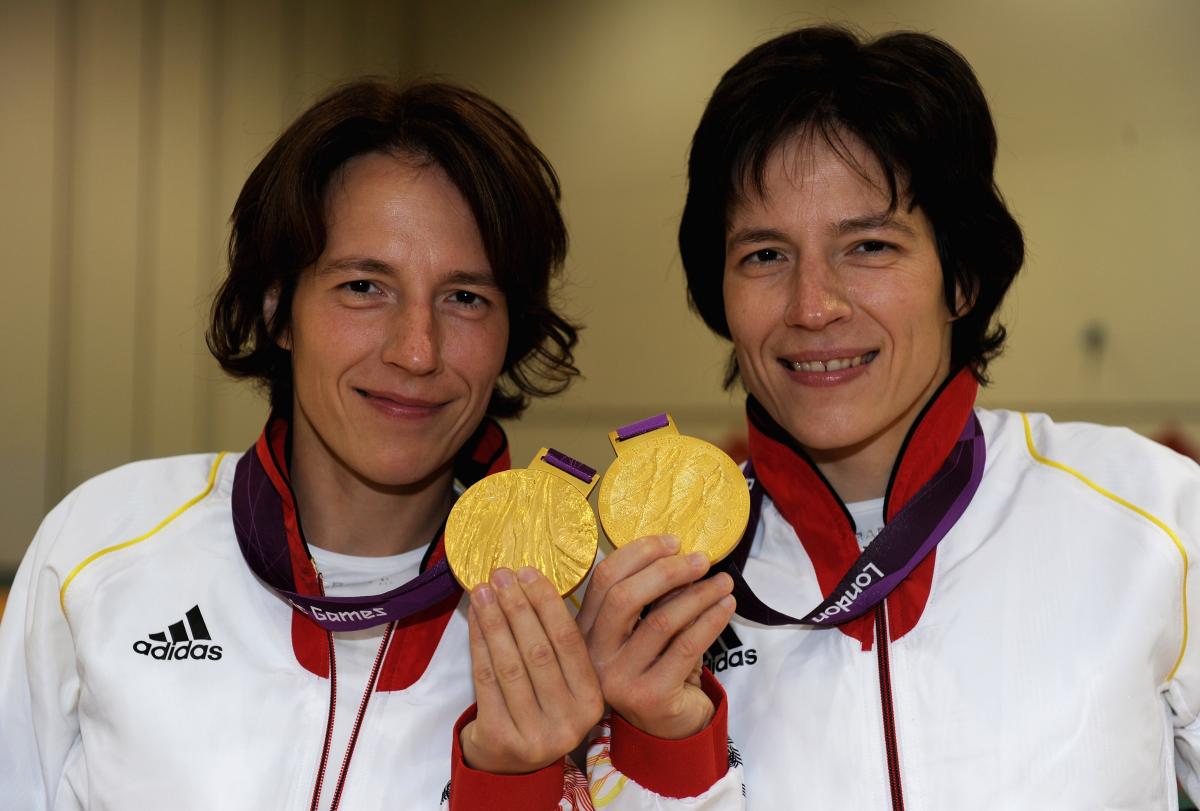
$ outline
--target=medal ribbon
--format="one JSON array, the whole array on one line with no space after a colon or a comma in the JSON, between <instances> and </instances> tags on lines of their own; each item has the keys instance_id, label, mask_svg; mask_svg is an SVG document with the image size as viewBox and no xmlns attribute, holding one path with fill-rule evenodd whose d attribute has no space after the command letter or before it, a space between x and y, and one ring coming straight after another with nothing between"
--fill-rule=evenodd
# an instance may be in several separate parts
<instances>
[{"instance_id":1,"label":"medal ribbon","mask_svg":"<svg viewBox=\"0 0 1200 811\"><path fill-rule=\"evenodd\" d=\"M295 501L282 457L288 426L282 419L271 418L258 441L242 457L235 469L232 499L233 526L242 554L252 571L298 611L329 631L357 630L405 620L462 591L442 554L441 529L431 549L434 562L415 578L384 594L348 597L328 597L321 594L305 594L296 590L297 558L289 544L286 513L295 512ZM468 487L484 475L508 468L507 442L497 424L486 419L456 461L455 476ZM310 555L306 565L313 566Z\"/></svg>"},{"instance_id":2,"label":"medal ribbon","mask_svg":"<svg viewBox=\"0 0 1200 811\"><path fill-rule=\"evenodd\" d=\"M745 619L765 625L804 624L822 626L838 626L863 616L891 593L934 549L960 518L979 487L986 457L985 439L978 419L971 411L959 436L942 465L891 518L822 602L802 617L796 618L770 607L757 596L745 579L743 573L760 516L765 489L754 473L752 463L746 465L744 472L751 490L750 519L741 541L722 567L733 576L737 613Z\"/></svg>"}]
</instances>

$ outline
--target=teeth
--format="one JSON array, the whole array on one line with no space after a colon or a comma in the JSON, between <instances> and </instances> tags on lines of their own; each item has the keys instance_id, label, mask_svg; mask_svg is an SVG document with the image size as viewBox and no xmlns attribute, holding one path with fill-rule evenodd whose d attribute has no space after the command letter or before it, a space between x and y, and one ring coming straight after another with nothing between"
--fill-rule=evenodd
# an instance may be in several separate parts
<instances>
[{"instance_id":1,"label":"teeth","mask_svg":"<svg viewBox=\"0 0 1200 811\"><path fill-rule=\"evenodd\" d=\"M873 359L877 353L875 351L849 358L842 358L820 361L787 362L794 371L809 372L832 372L859 366Z\"/></svg>"}]
</instances>

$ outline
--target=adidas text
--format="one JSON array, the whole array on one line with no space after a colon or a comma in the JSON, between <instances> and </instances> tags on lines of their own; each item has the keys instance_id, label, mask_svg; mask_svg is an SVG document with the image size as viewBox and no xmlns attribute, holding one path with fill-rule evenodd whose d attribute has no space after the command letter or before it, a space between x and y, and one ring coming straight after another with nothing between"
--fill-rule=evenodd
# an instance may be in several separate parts
<instances>
[{"instance_id":1,"label":"adidas text","mask_svg":"<svg viewBox=\"0 0 1200 811\"><path fill-rule=\"evenodd\" d=\"M182 644L172 643L162 643L154 645L145 640L138 640L133 645L133 649L136 653L159 660L209 660L216 661L222 658L222 649L220 645L192 642L187 642Z\"/></svg>"},{"instance_id":2,"label":"adidas text","mask_svg":"<svg viewBox=\"0 0 1200 811\"><path fill-rule=\"evenodd\" d=\"M198 605L195 605L184 614L184 619L170 624L165 631L155 632L148 634L149 639L135 641L132 646L135 653L162 661L207 660L215 661L222 659L222 647L214 643Z\"/></svg>"},{"instance_id":3,"label":"adidas text","mask_svg":"<svg viewBox=\"0 0 1200 811\"><path fill-rule=\"evenodd\" d=\"M704 656L705 664L711 672L718 673L730 668L755 664L757 660L757 650L752 648L744 650L723 651L715 656L708 654Z\"/></svg>"},{"instance_id":4,"label":"adidas text","mask_svg":"<svg viewBox=\"0 0 1200 811\"><path fill-rule=\"evenodd\" d=\"M746 649L737 634L732 625L728 625L703 655L703 663L712 673L718 673L724 670L745 665L754 665L757 661L757 651L753 649Z\"/></svg>"}]
</instances>

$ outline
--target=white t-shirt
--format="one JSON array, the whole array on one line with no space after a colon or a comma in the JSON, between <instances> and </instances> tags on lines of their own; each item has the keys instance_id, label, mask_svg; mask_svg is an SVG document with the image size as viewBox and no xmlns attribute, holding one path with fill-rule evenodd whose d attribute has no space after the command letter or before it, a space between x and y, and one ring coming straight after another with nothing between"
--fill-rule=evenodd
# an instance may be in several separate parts
<instances>
[{"instance_id":1,"label":"white t-shirt","mask_svg":"<svg viewBox=\"0 0 1200 811\"><path fill-rule=\"evenodd\" d=\"M383 624L368 629L334 633L337 682L336 710L328 764L325 774L325 785L322 790L320 808L327 809L334 793L334 785L340 772L349 740L370 673L387 626ZM422 547L393 556L371 557L341 554L310 545L311 553L323 580L325 593L330 596L362 596L387 592L416 577L426 548Z\"/></svg>"},{"instance_id":2,"label":"white t-shirt","mask_svg":"<svg viewBox=\"0 0 1200 811\"><path fill-rule=\"evenodd\" d=\"M884 527L884 519L883 514L884 498L880 498L846 504L847 509L855 523L856 535L860 549L865 549Z\"/></svg>"}]
</instances>

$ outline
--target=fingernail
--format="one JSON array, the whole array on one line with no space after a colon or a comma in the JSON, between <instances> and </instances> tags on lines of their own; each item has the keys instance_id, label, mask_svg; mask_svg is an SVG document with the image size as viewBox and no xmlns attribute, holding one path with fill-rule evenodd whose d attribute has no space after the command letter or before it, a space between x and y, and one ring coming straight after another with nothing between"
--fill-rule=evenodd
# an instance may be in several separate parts
<instances>
[{"instance_id":1,"label":"fingernail","mask_svg":"<svg viewBox=\"0 0 1200 811\"><path fill-rule=\"evenodd\" d=\"M522 583L532 583L538 578L539 574L538 570L532 567L526 566L517 571L517 576Z\"/></svg>"},{"instance_id":2,"label":"fingernail","mask_svg":"<svg viewBox=\"0 0 1200 811\"><path fill-rule=\"evenodd\" d=\"M680 539L673 535L660 536L660 540L663 546L668 552L673 553L679 550L680 546Z\"/></svg>"},{"instance_id":3,"label":"fingernail","mask_svg":"<svg viewBox=\"0 0 1200 811\"><path fill-rule=\"evenodd\" d=\"M485 606L494 603L495 599L495 594L488 585L484 584L476 587L472 593L472 599L480 605Z\"/></svg>"},{"instance_id":4,"label":"fingernail","mask_svg":"<svg viewBox=\"0 0 1200 811\"><path fill-rule=\"evenodd\" d=\"M706 554L702 552L695 552L688 554L686 559L691 566L696 567L707 566L709 562Z\"/></svg>"},{"instance_id":5,"label":"fingernail","mask_svg":"<svg viewBox=\"0 0 1200 811\"><path fill-rule=\"evenodd\" d=\"M513 574L509 569L501 568L494 571L491 578L493 584L499 588L504 589L510 588L515 582Z\"/></svg>"},{"instance_id":6,"label":"fingernail","mask_svg":"<svg viewBox=\"0 0 1200 811\"><path fill-rule=\"evenodd\" d=\"M723 572L718 574L715 579L719 582L722 588L731 589L734 585L732 577L728 574Z\"/></svg>"},{"instance_id":7,"label":"fingernail","mask_svg":"<svg viewBox=\"0 0 1200 811\"><path fill-rule=\"evenodd\" d=\"M725 609L733 608L736 602L734 597L731 595L727 595L718 602L718 605Z\"/></svg>"}]
</instances>

